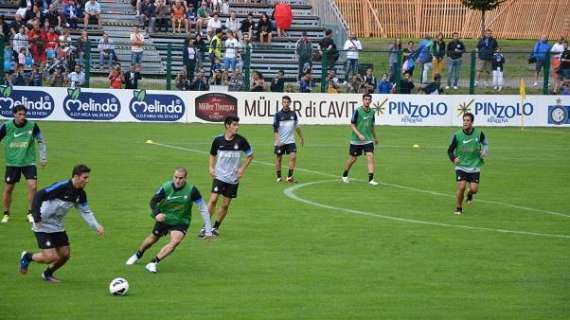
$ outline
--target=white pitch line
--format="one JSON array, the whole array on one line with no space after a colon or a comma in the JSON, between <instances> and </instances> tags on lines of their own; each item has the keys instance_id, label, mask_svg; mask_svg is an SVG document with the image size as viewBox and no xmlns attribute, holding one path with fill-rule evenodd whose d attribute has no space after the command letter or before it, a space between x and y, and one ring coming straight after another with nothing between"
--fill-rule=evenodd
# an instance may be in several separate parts
<instances>
[{"instance_id":1,"label":"white pitch line","mask_svg":"<svg viewBox=\"0 0 570 320\"><path fill-rule=\"evenodd\" d=\"M426 225L457 228L470 230L481 231L504 233L553 238L570 239L570 235L550 234L513 230L489 228L463 225L459 225L427 221L395 217L363 211L332 206L301 198L293 192L297 190L309 186L319 184L335 182L339 183L339 180L325 180L321 181L303 183L287 188L283 191L285 195L291 199L313 206L335 211L339 211L351 214L384 219L407 223L421 224Z\"/></svg>"},{"instance_id":2,"label":"white pitch line","mask_svg":"<svg viewBox=\"0 0 570 320\"><path fill-rule=\"evenodd\" d=\"M563 213L552 211L523 206L492 200L485 200L478 197L477 202L503 206L527 211L563 217L566 218L570 218L570 215ZM380 186L381 185L415 192L428 194L436 196L451 198L455 198L455 195L422 189L396 184L379 181ZM209 152L201 150L178 146L154 142L150 143L146 143L167 148L203 154L209 154ZM313 170L301 168L296 168L296 171L300 171L322 176L325 177L338 178L341 176ZM261 165L273 167L275 163L271 163L257 160L253 160L253 162ZM357 179L350 179L353 181L364 181Z\"/></svg>"}]
</instances>

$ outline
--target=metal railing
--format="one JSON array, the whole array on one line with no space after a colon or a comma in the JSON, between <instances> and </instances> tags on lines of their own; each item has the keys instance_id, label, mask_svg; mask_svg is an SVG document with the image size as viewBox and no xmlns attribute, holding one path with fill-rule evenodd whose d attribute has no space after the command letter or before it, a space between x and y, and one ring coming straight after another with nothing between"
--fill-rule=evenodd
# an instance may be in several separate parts
<instances>
[{"instance_id":1,"label":"metal railing","mask_svg":"<svg viewBox=\"0 0 570 320\"><path fill-rule=\"evenodd\" d=\"M333 0L308 0L308 2L312 7L311 11L320 18L321 23L325 28L333 30L335 42L338 44L344 44L344 43L348 37L347 31L348 29L348 24L344 19L342 14L340 10L336 4Z\"/></svg>"}]
</instances>

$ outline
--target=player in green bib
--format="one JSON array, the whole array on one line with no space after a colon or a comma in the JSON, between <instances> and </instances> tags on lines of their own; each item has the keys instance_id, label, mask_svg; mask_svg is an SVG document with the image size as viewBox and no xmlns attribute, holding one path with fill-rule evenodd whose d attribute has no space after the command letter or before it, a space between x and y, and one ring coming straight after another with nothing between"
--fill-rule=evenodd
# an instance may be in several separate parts
<instances>
[{"instance_id":1,"label":"player in green bib","mask_svg":"<svg viewBox=\"0 0 570 320\"><path fill-rule=\"evenodd\" d=\"M151 211L151 217L155 220L155 224L151 234L146 237L135 254L132 255L126 262L127 265L133 265L143 256L144 252L152 246L163 236L170 234L170 240L159 252L145 267L148 271L153 273L157 272L157 267L158 263L174 251L184 238L191 221L191 211L193 202L198 207L205 224L205 238L212 238L212 229L208 211L206 204L197 188L187 181L187 169L180 167L175 169L172 180L163 183L156 194L152 198L150 202Z\"/></svg>"},{"instance_id":2,"label":"player in green bib","mask_svg":"<svg viewBox=\"0 0 570 320\"><path fill-rule=\"evenodd\" d=\"M351 121L351 127L352 131L349 152L349 157L345 163L344 170L341 179L342 182L349 183L348 173L351 168L356 161L357 157L365 153L368 161L368 183L373 186L379 185L374 179L375 166L374 153L374 146L378 143L374 127L375 123L375 115L374 111L370 106L373 97L369 94L363 94L363 105L354 111Z\"/></svg>"},{"instance_id":3,"label":"player in green bib","mask_svg":"<svg viewBox=\"0 0 570 320\"><path fill-rule=\"evenodd\" d=\"M488 152L488 145L486 137L480 129L473 127L474 117L473 113L465 113L463 116L463 127L455 132L448 150L449 159L455 164L457 188L455 214L459 215L463 213L462 204L467 184L469 184L469 188L466 201L468 205L472 204L474 194L477 193L480 179L480 169Z\"/></svg>"},{"instance_id":4,"label":"player in green bib","mask_svg":"<svg viewBox=\"0 0 570 320\"><path fill-rule=\"evenodd\" d=\"M46 148L43 136L37 124L26 119L26 108L22 105L15 105L12 110L14 119L6 122L0 126L0 140L4 140L4 150L6 171L5 172L5 185L3 196L4 215L0 223L8 223L10 216L10 210L12 199L12 194L16 183L20 181L22 173L27 181L28 193L28 205L27 220L33 224L33 218L31 212L32 200L37 190L37 179L36 156L34 142L37 140L40 160L40 164L43 168L47 164Z\"/></svg>"}]
</instances>

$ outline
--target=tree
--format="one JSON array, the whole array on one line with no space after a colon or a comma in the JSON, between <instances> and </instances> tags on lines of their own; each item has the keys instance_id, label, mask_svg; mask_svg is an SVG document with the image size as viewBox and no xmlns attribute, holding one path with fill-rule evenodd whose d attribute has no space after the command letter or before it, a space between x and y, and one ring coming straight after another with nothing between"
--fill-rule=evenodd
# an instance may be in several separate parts
<instances>
[{"instance_id":1,"label":"tree","mask_svg":"<svg viewBox=\"0 0 570 320\"><path fill-rule=\"evenodd\" d=\"M486 28L485 25L485 15L487 11L491 11L495 9L501 5L504 2L508 0L461 0L462 4L470 9L474 10L481 11L481 36L483 36Z\"/></svg>"}]
</instances>

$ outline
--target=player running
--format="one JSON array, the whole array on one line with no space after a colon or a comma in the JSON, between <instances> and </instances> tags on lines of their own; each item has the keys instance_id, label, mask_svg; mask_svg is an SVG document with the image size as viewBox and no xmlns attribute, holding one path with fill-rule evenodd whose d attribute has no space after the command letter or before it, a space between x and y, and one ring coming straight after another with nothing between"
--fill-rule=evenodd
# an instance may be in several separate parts
<instances>
[{"instance_id":1,"label":"player running","mask_svg":"<svg viewBox=\"0 0 570 320\"><path fill-rule=\"evenodd\" d=\"M374 153L374 146L378 143L374 126L375 122L375 117L374 110L370 106L372 99L372 94L363 94L363 105L354 111L351 121L352 136L351 137L349 152L349 157L345 163L344 170L341 179L342 182L349 183L349 179L348 175L351 168L356 161L357 157L365 153L367 158L368 166L368 183L373 186L379 185L374 179L375 166Z\"/></svg>"},{"instance_id":2,"label":"player running","mask_svg":"<svg viewBox=\"0 0 570 320\"><path fill-rule=\"evenodd\" d=\"M247 140L242 136L237 133L239 129L239 118L235 116L228 116L224 121L225 130L224 134L216 137L212 142L209 159L209 173L214 179L212 185L212 189L208 204L208 209L211 217L215 214L216 207L219 195L223 195L223 201L218 213L213 229L213 234L219 236L219 229L228 211L232 199L236 198L239 184L239 179L243 177L245 171L253 160L253 152ZM245 160L241 162L241 155L242 151L246 156ZM200 233L200 237L204 236L206 230L203 228Z\"/></svg>"},{"instance_id":3,"label":"player running","mask_svg":"<svg viewBox=\"0 0 570 320\"><path fill-rule=\"evenodd\" d=\"M192 203L196 204L205 223L205 237L212 237L211 225L207 207L198 189L187 180L187 169L179 167L174 170L172 179L163 183L157 192L152 198L150 202L150 206L152 211L151 216L156 222L150 235L145 238L137 251L127 260L126 265L134 265L143 255L145 251L151 247L163 236L170 235L170 240L145 267L149 272L156 273L158 263L164 259L175 250L184 238L191 222L192 214L191 216Z\"/></svg>"},{"instance_id":4,"label":"player running","mask_svg":"<svg viewBox=\"0 0 570 320\"><path fill-rule=\"evenodd\" d=\"M61 282L52 274L62 266L70 259L70 243L63 224L64 217L72 207L76 207L83 218L91 228L95 229L99 235L104 235L104 228L97 221L87 202L85 188L89 180L90 170L86 165L81 164L74 167L72 173L72 178L55 183L37 192L33 199L32 212L34 222L32 227L39 247L41 251L37 253L23 251L20 260L20 273L27 274L29 265L32 261L49 265L41 275L44 280L52 283Z\"/></svg>"},{"instance_id":5,"label":"player running","mask_svg":"<svg viewBox=\"0 0 570 320\"><path fill-rule=\"evenodd\" d=\"M274 133L274 152L276 156L275 167L276 168L277 182L281 182L282 180L281 170L283 154L289 154L289 159L288 174L286 180L287 182L292 183L296 182L293 176L296 165L296 159L297 147L295 141L295 132L297 133L300 139L300 143L303 148L304 144L304 139L301 129L298 124L298 118L296 113L290 109L291 99L289 96L283 96L282 101L282 110L281 110L275 114L273 123Z\"/></svg>"},{"instance_id":6,"label":"player running","mask_svg":"<svg viewBox=\"0 0 570 320\"><path fill-rule=\"evenodd\" d=\"M4 150L6 170L5 173L5 186L3 194L3 198L4 214L1 223L6 223L9 221L13 190L23 174L27 182L28 196L28 209L27 216L28 222L32 223L33 221L31 210L33 198L37 190L37 178L36 157L34 145L34 139L38 144L40 164L43 168L47 162L47 156L46 147L43 136L37 124L26 119L26 108L21 104L13 107L12 111L14 119L5 123L0 126L0 140L4 140Z\"/></svg>"},{"instance_id":7,"label":"player running","mask_svg":"<svg viewBox=\"0 0 570 320\"><path fill-rule=\"evenodd\" d=\"M448 154L449 158L455 165L457 186L456 201L456 207L453 214L459 215L463 213L462 204L467 183L469 183L469 189L466 201L468 205L472 204L474 194L477 194L480 178L480 168L483 164L488 151L488 145L486 137L480 129L473 127L474 117L473 113L465 113L463 116L463 127L454 134L448 149Z\"/></svg>"}]
</instances>

